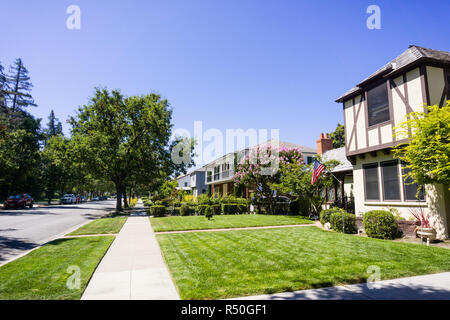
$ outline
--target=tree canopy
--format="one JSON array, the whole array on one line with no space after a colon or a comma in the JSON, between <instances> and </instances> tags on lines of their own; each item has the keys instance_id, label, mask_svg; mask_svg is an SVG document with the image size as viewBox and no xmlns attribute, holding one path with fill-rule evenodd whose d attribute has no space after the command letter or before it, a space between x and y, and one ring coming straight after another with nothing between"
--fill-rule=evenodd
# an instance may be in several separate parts
<instances>
[{"instance_id":1,"label":"tree canopy","mask_svg":"<svg viewBox=\"0 0 450 320\"><path fill-rule=\"evenodd\" d=\"M330 134L330 138L332 139L333 143L333 147L336 148L344 147L345 145L345 129L344 125L338 123L336 129L332 132Z\"/></svg>"},{"instance_id":2,"label":"tree canopy","mask_svg":"<svg viewBox=\"0 0 450 320\"><path fill-rule=\"evenodd\" d=\"M409 169L404 178L410 177L416 183L420 185L431 184L446 184L450 183L450 101L448 101L446 106L441 108L437 105L427 107L428 112L418 112L410 113L408 119L396 127L396 133L397 139L402 139L407 138L410 142L397 146L394 150L394 156L404 162Z\"/></svg>"}]
</instances>

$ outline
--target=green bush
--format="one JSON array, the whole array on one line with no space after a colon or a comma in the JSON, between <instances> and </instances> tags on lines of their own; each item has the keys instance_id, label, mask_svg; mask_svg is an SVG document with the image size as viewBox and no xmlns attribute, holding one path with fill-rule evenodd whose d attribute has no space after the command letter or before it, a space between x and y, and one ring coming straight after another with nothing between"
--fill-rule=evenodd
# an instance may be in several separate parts
<instances>
[{"instance_id":1,"label":"green bush","mask_svg":"<svg viewBox=\"0 0 450 320\"><path fill-rule=\"evenodd\" d=\"M187 204L183 204L180 208L180 215L183 216L187 216L191 215L192 212L193 214L193 211L191 207Z\"/></svg>"},{"instance_id":2,"label":"green bush","mask_svg":"<svg viewBox=\"0 0 450 320\"><path fill-rule=\"evenodd\" d=\"M398 225L397 221L395 217L391 212L382 210L373 210L365 213L363 217L363 226L366 233L369 237L377 238L382 239L395 239L398 235Z\"/></svg>"},{"instance_id":3,"label":"green bush","mask_svg":"<svg viewBox=\"0 0 450 320\"><path fill-rule=\"evenodd\" d=\"M330 222L331 215L336 212L345 213L345 210L335 207L330 209L322 210L320 213L320 223L323 225L325 225L325 223Z\"/></svg>"},{"instance_id":4,"label":"green bush","mask_svg":"<svg viewBox=\"0 0 450 320\"><path fill-rule=\"evenodd\" d=\"M197 205L197 213L200 215L205 215L205 211L208 206L209 208L209 205L207 204L199 204L201 205Z\"/></svg>"},{"instance_id":5,"label":"green bush","mask_svg":"<svg viewBox=\"0 0 450 320\"><path fill-rule=\"evenodd\" d=\"M343 232L343 221L344 223L344 233L351 234L353 234L357 232L356 223L356 219L355 215L343 211L341 212L335 212L331 214L330 220L331 228L335 231L339 232Z\"/></svg>"},{"instance_id":6,"label":"green bush","mask_svg":"<svg viewBox=\"0 0 450 320\"><path fill-rule=\"evenodd\" d=\"M238 211L240 214L244 214L249 212L249 206L248 204L244 204L242 203L237 205L238 207Z\"/></svg>"},{"instance_id":7,"label":"green bush","mask_svg":"<svg viewBox=\"0 0 450 320\"><path fill-rule=\"evenodd\" d=\"M206 205L204 210L204 214L207 219L210 220L212 218L213 214L213 212L211 206L207 205Z\"/></svg>"},{"instance_id":8,"label":"green bush","mask_svg":"<svg viewBox=\"0 0 450 320\"><path fill-rule=\"evenodd\" d=\"M166 207L161 205L153 205L155 206L151 206L149 210L150 215L154 216L155 217L164 217L166 213Z\"/></svg>"},{"instance_id":9,"label":"green bush","mask_svg":"<svg viewBox=\"0 0 450 320\"><path fill-rule=\"evenodd\" d=\"M166 207L166 213L170 215L174 215L176 216L180 215L180 207L176 207L168 206L170 207Z\"/></svg>"},{"instance_id":10,"label":"green bush","mask_svg":"<svg viewBox=\"0 0 450 320\"><path fill-rule=\"evenodd\" d=\"M216 215L220 215L221 213L221 205L219 204L213 204L212 206L211 204L211 209L213 214Z\"/></svg>"},{"instance_id":11,"label":"green bush","mask_svg":"<svg viewBox=\"0 0 450 320\"><path fill-rule=\"evenodd\" d=\"M238 204L234 203L225 203L223 204L222 205L222 212L226 215L233 215L239 213L239 209Z\"/></svg>"}]
</instances>

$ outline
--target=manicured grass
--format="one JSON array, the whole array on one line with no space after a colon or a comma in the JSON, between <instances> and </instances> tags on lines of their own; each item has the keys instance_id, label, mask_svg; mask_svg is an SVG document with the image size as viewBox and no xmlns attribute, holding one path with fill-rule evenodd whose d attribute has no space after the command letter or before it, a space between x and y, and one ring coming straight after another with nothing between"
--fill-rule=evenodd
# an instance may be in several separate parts
<instances>
[{"instance_id":1,"label":"manicured grass","mask_svg":"<svg viewBox=\"0 0 450 320\"><path fill-rule=\"evenodd\" d=\"M365 282L370 275L367 271L368 266L378 266L381 271L381 280L432 273L450 271L450 249L431 247L388 241L324 231L316 227L291 227L293 228L216 232L200 232L157 235L164 257L183 299L213 299L253 295L332 286L336 285Z\"/></svg>"},{"instance_id":2,"label":"manicured grass","mask_svg":"<svg viewBox=\"0 0 450 320\"><path fill-rule=\"evenodd\" d=\"M245 227L268 226L290 225L303 224L312 224L312 221L303 217L297 216L265 215L251 215L246 214L242 215L222 215L214 216L213 219L209 220L203 216L188 216L184 217L178 216L173 217L151 218L150 219L154 232L169 231L194 230L198 230L220 228L232 228Z\"/></svg>"},{"instance_id":3,"label":"manicured grass","mask_svg":"<svg viewBox=\"0 0 450 320\"><path fill-rule=\"evenodd\" d=\"M126 221L128 217L116 217L114 218L104 218L95 220L85 225L69 234L70 235L84 235L105 234L112 234L119 233L123 225Z\"/></svg>"},{"instance_id":4,"label":"manicured grass","mask_svg":"<svg viewBox=\"0 0 450 320\"><path fill-rule=\"evenodd\" d=\"M17 300L47 300L80 299L92 274L112 242L115 237L109 236L102 237L91 237L56 240L38 249L19 259L0 267L0 300L12 299ZM81 285L79 289L70 290L66 285L67 281L73 275L73 271L68 273L69 266L76 266L80 268L81 278Z\"/></svg>"}]
</instances>

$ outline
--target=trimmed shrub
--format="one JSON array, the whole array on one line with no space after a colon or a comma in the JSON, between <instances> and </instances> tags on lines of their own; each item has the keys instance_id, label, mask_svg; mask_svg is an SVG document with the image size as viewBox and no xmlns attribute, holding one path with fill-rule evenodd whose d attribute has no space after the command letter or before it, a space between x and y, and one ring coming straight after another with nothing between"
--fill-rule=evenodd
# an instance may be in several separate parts
<instances>
[{"instance_id":1,"label":"trimmed shrub","mask_svg":"<svg viewBox=\"0 0 450 320\"><path fill-rule=\"evenodd\" d=\"M213 204L212 206L211 204L211 209L213 214L216 215L220 215L221 213L221 205L219 204Z\"/></svg>"},{"instance_id":2,"label":"trimmed shrub","mask_svg":"<svg viewBox=\"0 0 450 320\"><path fill-rule=\"evenodd\" d=\"M170 207L166 207L166 212L167 214L176 216L180 215L180 207L176 207L168 206Z\"/></svg>"},{"instance_id":3,"label":"trimmed shrub","mask_svg":"<svg viewBox=\"0 0 450 320\"><path fill-rule=\"evenodd\" d=\"M192 212L193 211L191 207L187 204L183 204L180 208L180 215L183 216L189 216Z\"/></svg>"},{"instance_id":4,"label":"trimmed shrub","mask_svg":"<svg viewBox=\"0 0 450 320\"><path fill-rule=\"evenodd\" d=\"M209 221L213 216L213 212L211 206L207 205L206 204L204 211L205 218L206 217Z\"/></svg>"},{"instance_id":5,"label":"trimmed shrub","mask_svg":"<svg viewBox=\"0 0 450 320\"><path fill-rule=\"evenodd\" d=\"M241 214L244 214L249 212L249 205L247 204L243 204L243 203L241 204L237 204L238 208L238 212Z\"/></svg>"},{"instance_id":6,"label":"trimmed shrub","mask_svg":"<svg viewBox=\"0 0 450 320\"><path fill-rule=\"evenodd\" d=\"M239 209L238 204L232 203L224 203L226 204L222 204L222 212L226 215L233 215L239 213Z\"/></svg>"},{"instance_id":7,"label":"trimmed shrub","mask_svg":"<svg viewBox=\"0 0 450 320\"><path fill-rule=\"evenodd\" d=\"M374 210L366 212L363 216L363 226L366 233L369 237L377 238L382 239L395 239L398 235L398 225L397 221L395 217L391 212L382 210Z\"/></svg>"},{"instance_id":8,"label":"trimmed shrub","mask_svg":"<svg viewBox=\"0 0 450 320\"><path fill-rule=\"evenodd\" d=\"M197 213L200 215L205 215L205 211L208 206L209 208L209 205L205 204L200 204L202 205L197 205Z\"/></svg>"},{"instance_id":9,"label":"trimmed shrub","mask_svg":"<svg viewBox=\"0 0 450 320\"><path fill-rule=\"evenodd\" d=\"M344 233L349 234L353 234L357 232L356 223L356 216L352 214L348 213L344 211L340 212L339 211L331 214L330 220L331 228L335 231L339 232L343 232L343 221L344 223Z\"/></svg>"},{"instance_id":10,"label":"trimmed shrub","mask_svg":"<svg viewBox=\"0 0 450 320\"><path fill-rule=\"evenodd\" d=\"M331 223L330 219L332 214L336 212L345 213L345 210L335 207L330 209L322 210L320 213L320 223L323 225L325 225L325 223L329 222Z\"/></svg>"},{"instance_id":11,"label":"trimmed shrub","mask_svg":"<svg viewBox=\"0 0 450 320\"><path fill-rule=\"evenodd\" d=\"M155 206L151 206L149 210L150 215L154 216L155 217L164 217L166 213L166 207L162 205L153 205Z\"/></svg>"}]
</instances>

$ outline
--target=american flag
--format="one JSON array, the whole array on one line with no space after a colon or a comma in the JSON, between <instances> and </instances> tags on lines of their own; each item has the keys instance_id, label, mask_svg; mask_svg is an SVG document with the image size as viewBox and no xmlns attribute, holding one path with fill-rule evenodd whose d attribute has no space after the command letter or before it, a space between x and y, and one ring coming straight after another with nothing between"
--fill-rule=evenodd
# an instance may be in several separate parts
<instances>
[{"instance_id":1,"label":"american flag","mask_svg":"<svg viewBox=\"0 0 450 320\"><path fill-rule=\"evenodd\" d=\"M325 168L325 166L317 160L314 160L314 167L312 175L311 184L314 185L319 177L321 173L322 173Z\"/></svg>"}]
</instances>

